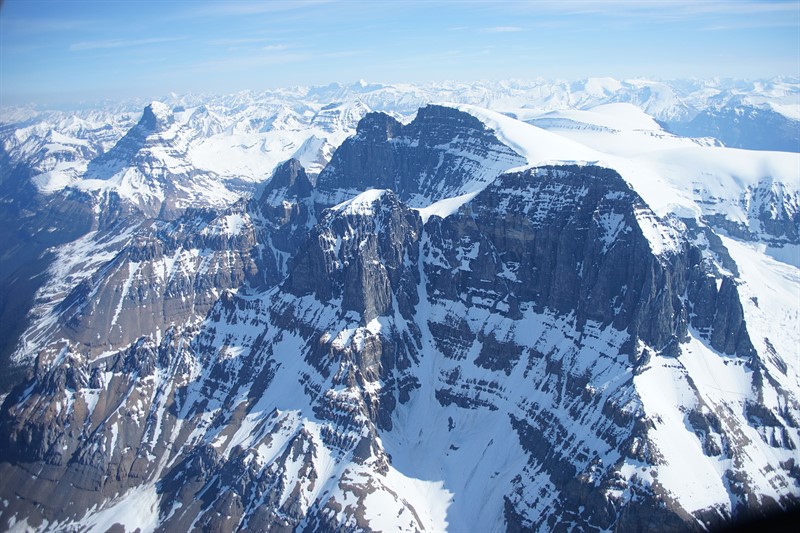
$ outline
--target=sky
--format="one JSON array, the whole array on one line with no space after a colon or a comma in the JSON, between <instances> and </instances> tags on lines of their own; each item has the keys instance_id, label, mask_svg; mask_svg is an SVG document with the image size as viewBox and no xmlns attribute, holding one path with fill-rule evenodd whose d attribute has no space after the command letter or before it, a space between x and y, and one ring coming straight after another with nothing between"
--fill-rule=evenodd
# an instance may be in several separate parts
<instances>
[{"instance_id":1,"label":"sky","mask_svg":"<svg viewBox=\"0 0 800 533\"><path fill-rule=\"evenodd\" d=\"M658 79L727 77L750 79L784 76L800 77L800 0L571 0L459 1L415 0L169 1L0 0L0 104L72 102L131 97L156 97L170 93L220 93L362 80L381 83L524 79L579 79L596 76Z\"/></svg>"}]
</instances>

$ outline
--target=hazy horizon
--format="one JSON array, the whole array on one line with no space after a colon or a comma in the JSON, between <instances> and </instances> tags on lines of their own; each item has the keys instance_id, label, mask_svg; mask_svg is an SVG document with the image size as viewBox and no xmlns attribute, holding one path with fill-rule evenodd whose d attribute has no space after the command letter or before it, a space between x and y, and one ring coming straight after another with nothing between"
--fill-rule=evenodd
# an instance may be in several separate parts
<instances>
[{"instance_id":1,"label":"hazy horizon","mask_svg":"<svg viewBox=\"0 0 800 533\"><path fill-rule=\"evenodd\" d=\"M707 78L765 79L779 76L800 77L800 3L796 1L633 1L629 0L502 2L413 1L370 3L358 1L311 0L304 2L117 2L30 0L6 0L0 9L0 105L32 102L47 104L114 99L159 97L171 93L227 93L283 87L327 85L332 82L351 83L360 79L384 84L507 79L581 79L593 77L668 79Z\"/></svg>"}]
</instances>

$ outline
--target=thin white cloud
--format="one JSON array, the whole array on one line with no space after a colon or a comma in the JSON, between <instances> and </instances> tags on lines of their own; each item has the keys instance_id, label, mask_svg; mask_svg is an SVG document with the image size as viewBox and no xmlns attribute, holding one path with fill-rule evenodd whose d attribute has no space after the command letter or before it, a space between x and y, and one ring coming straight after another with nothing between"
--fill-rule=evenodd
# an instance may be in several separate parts
<instances>
[{"instance_id":1,"label":"thin white cloud","mask_svg":"<svg viewBox=\"0 0 800 533\"><path fill-rule=\"evenodd\" d=\"M531 2L532 5L546 6L550 9L557 10L571 10L577 8L602 11L618 8L636 9L643 11L671 9L688 9L694 11L721 12L743 12L784 10L788 8L796 9L790 2L761 0L743 0L737 1L721 0L585 0L561 0L548 2Z\"/></svg>"},{"instance_id":2,"label":"thin white cloud","mask_svg":"<svg viewBox=\"0 0 800 533\"><path fill-rule=\"evenodd\" d=\"M368 52L365 50L343 50L345 51L329 52L321 54L320 55L321 58L329 58L333 59L338 58L352 57L357 56L364 55Z\"/></svg>"},{"instance_id":3,"label":"thin white cloud","mask_svg":"<svg viewBox=\"0 0 800 533\"><path fill-rule=\"evenodd\" d=\"M707 31L732 31L749 29L770 28L789 28L798 26L798 22L789 18L788 19L769 21L764 21L752 20L735 23L712 25L700 29Z\"/></svg>"},{"instance_id":4,"label":"thin white cloud","mask_svg":"<svg viewBox=\"0 0 800 533\"><path fill-rule=\"evenodd\" d=\"M255 44L269 42L270 39L262 37L260 38L248 38L216 39L208 41L208 44L216 46L233 46L249 44Z\"/></svg>"},{"instance_id":5,"label":"thin white cloud","mask_svg":"<svg viewBox=\"0 0 800 533\"><path fill-rule=\"evenodd\" d=\"M269 2L245 2L233 1L219 2L203 5L186 13L187 16L194 17L244 16L292 11L300 9L305 9L317 5L330 3L334 0L296 0L286 1L278 0Z\"/></svg>"},{"instance_id":6,"label":"thin white cloud","mask_svg":"<svg viewBox=\"0 0 800 533\"><path fill-rule=\"evenodd\" d=\"M10 18L4 19L0 18L3 28L15 31L20 31L27 34L32 33L47 33L69 31L73 31L85 27L90 26L98 22L86 19L67 19L45 18L28 18Z\"/></svg>"},{"instance_id":7,"label":"thin white cloud","mask_svg":"<svg viewBox=\"0 0 800 533\"><path fill-rule=\"evenodd\" d=\"M183 37L157 37L159 38L137 39L131 40L121 39L117 39L97 41L87 41L74 43L69 46L69 51L82 51L102 49L108 49L134 47L177 41L184 39Z\"/></svg>"},{"instance_id":8,"label":"thin white cloud","mask_svg":"<svg viewBox=\"0 0 800 533\"><path fill-rule=\"evenodd\" d=\"M645 16L674 19L706 15L752 16L782 14L797 14L799 8L796 2L761 0L746 0L733 2L728 0L564 0L546 2L534 1L517 5L537 10L573 14L599 14L622 17L637 16Z\"/></svg>"},{"instance_id":9,"label":"thin white cloud","mask_svg":"<svg viewBox=\"0 0 800 533\"><path fill-rule=\"evenodd\" d=\"M25 54L42 50L46 48L44 45L40 45L32 44L30 45L27 44L23 45L4 45L1 51L10 54Z\"/></svg>"},{"instance_id":10,"label":"thin white cloud","mask_svg":"<svg viewBox=\"0 0 800 533\"><path fill-rule=\"evenodd\" d=\"M512 33L521 32L525 30L520 27L514 26L496 26L487 28L483 29L487 33Z\"/></svg>"}]
</instances>

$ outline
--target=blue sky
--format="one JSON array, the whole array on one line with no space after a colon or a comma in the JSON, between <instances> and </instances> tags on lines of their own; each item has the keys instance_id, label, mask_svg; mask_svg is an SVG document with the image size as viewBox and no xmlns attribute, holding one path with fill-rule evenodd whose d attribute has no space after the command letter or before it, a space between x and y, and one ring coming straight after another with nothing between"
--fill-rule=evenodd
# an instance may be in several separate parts
<instances>
[{"instance_id":1,"label":"blue sky","mask_svg":"<svg viewBox=\"0 0 800 533\"><path fill-rule=\"evenodd\" d=\"M637 0L487 1L366 1L328 0L252 2L157 1L5 0L0 9L0 103L75 101L127 97L156 97L172 92L222 92L366 80L372 82L418 82L450 80L559 78L576 79L594 76L669 78L694 77L764 78L777 75L800 76L800 1Z\"/></svg>"}]
</instances>

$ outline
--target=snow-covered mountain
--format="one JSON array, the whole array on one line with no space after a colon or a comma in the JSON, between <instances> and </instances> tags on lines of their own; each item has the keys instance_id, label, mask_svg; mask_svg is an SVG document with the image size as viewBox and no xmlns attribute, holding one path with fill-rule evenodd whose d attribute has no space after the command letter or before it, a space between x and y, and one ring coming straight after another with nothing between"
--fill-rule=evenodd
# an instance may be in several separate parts
<instances>
[{"instance_id":1,"label":"snow-covered mountain","mask_svg":"<svg viewBox=\"0 0 800 533\"><path fill-rule=\"evenodd\" d=\"M311 134L326 141L328 152L354 131L357 122L368 110L383 111L398 118L408 116L427 103L455 102L503 111L524 108L540 112L590 108L609 103L631 103L676 131L694 136L738 135L731 147L800 151L797 135L792 129L800 118L800 80L784 78L752 82L736 80L690 80L658 81L635 79L592 78L575 82L539 80L529 81L382 85L359 82L355 84L240 93L220 96L170 95L161 101L175 111L175 120L190 131L192 162L200 169L214 172L223 177L263 181L277 164L295 154ZM132 101L64 111L40 110L32 106L0 108L0 141L13 162L24 161L38 173L54 172L74 177L82 171L82 164L111 148L138 120L148 102ZM751 138L747 132L760 130L765 137L767 124L782 123L785 129L770 138ZM318 172L325 163L318 162L312 172Z\"/></svg>"},{"instance_id":2,"label":"snow-covered mountain","mask_svg":"<svg viewBox=\"0 0 800 533\"><path fill-rule=\"evenodd\" d=\"M55 147L16 124L3 129L2 210L6 243L4 288L34 278L13 293L27 319L8 328L17 376L0 409L0 526L12 530L182 530L348 530L550 531L562 529L636 531L705 530L800 504L800 327L800 152L732 149L711 136L681 137L665 122L693 120L701 107L736 101L778 110L791 106L799 84L781 79L757 86L724 81L668 83L595 79L570 84L542 82L411 87L359 84L202 99L188 95L146 105L141 116L109 122L116 134L100 138L95 125ZM435 94L448 104L424 105ZM39 129L57 115L43 113Z\"/></svg>"}]
</instances>

